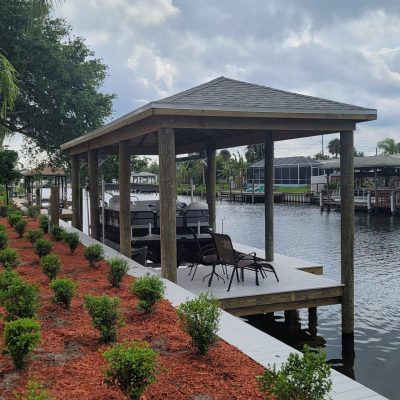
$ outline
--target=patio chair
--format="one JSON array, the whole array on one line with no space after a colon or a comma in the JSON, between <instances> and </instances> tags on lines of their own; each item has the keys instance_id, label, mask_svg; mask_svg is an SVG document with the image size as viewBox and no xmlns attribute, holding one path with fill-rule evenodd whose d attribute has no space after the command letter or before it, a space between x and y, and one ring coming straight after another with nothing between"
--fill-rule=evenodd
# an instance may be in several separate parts
<instances>
[{"instance_id":1,"label":"patio chair","mask_svg":"<svg viewBox=\"0 0 400 400\"><path fill-rule=\"evenodd\" d=\"M248 270L255 271L256 275L256 285L259 286L258 272L263 278L267 276L267 272L272 272L275 276L276 280L280 282L273 266L265 262L257 260L255 253L245 254L240 254L234 250L231 239L228 235L215 233L213 235L219 262L226 265L232 265L234 268L232 272L228 288L228 292L230 290L235 273L238 281L240 283L239 274L239 268L241 271L241 280L244 281L244 270Z\"/></svg>"},{"instance_id":2,"label":"patio chair","mask_svg":"<svg viewBox=\"0 0 400 400\"><path fill-rule=\"evenodd\" d=\"M209 278L208 286L210 286L212 281L213 276L216 275L218 280L221 278L225 284L224 278L215 271L215 267L220 264L221 264L216 251L214 242L210 244L202 246L194 229L190 228L189 229L193 236L197 252L195 256L193 264L190 267L189 276L192 274L191 280L193 280L199 265L212 266L212 271L203 278L203 282L208 276ZM227 274L226 266L222 264L223 272Z\"/></svg>"}]
</instances>

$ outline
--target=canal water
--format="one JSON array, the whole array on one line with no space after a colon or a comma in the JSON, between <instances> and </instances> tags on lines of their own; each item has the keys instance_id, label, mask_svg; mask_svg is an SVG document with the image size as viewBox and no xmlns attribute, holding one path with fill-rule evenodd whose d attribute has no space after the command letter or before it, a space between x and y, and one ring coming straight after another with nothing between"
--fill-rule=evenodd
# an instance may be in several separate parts
<instances>
[{"instance_id":1,"label":"canal water","mask_svg":"<svg viewBox=\"0 0 400 400\"><path fill-rule=\"evenodd\" d=\"M308 332L308 315L306 310L301 310L295 334L284 322L283 314L276 313L274 321L261 318L249 320L250 323L294 347L301 349L304 344L323 347L327 354L327 358L337 369L390 399L400 399L400 382L398 375L400 364L400 217L385 215L359 213L355 219L355 336L354 346L346 341L342 349L341 324L341 306L327 306L318 308L318 332ZM274 226L275 252L315 262L324 266L324 275L340 282L340 212L321 213L318 207L306 205L275 204L274 209ZM262 249L264 245L264 205L221 202L217 204L217 232L222 229L232 237L233 241Z\"/></svg>"}]
</instances>

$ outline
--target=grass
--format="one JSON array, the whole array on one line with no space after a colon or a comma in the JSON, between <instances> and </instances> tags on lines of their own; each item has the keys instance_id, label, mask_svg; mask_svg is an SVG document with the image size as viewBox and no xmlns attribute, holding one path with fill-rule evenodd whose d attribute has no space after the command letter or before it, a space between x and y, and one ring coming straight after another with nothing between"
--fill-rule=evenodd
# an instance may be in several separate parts
<instances>
[{"instance_id":1,"label":"grass","mask_svg":"<svg viewBox=\"0 0 400 400\"><path fill-rule=\"evenodd\" d=\"M309 186L305 186L303 187L275 187L275 191L277 192L286 193L306 193L310 192L310 190Z\"/></svg>"}]
</instances>

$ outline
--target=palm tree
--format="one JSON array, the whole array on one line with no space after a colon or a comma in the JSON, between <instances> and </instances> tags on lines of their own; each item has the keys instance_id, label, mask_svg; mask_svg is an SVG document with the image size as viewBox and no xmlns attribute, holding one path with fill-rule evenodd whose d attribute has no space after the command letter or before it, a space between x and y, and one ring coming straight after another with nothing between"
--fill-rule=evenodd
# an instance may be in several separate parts
<instances>
[{"instance_id":1,"label":"palm tree","mask_svg":"<svg viewBox=\"0 0 400 400\"><path fill-rule=\"evenodd\" d=\"M338 138L335 139L332 139L328 144L328 149L329 153L335 156L337 159L340 153L340 139Z\"/></svg>"},{"instance_id":2,"label":"palm tree","mask_svg":"<svg viewBox=\"0 0 400 400\"><path fill-rule=\"evenodd\" d=\"M395 142L393 138L387 138L383 140L379 142L378 142L377 146L382 150L384 155L390 155L399 154L400 152L400 142L398 143Z\"/></svg>"}]
</instances>

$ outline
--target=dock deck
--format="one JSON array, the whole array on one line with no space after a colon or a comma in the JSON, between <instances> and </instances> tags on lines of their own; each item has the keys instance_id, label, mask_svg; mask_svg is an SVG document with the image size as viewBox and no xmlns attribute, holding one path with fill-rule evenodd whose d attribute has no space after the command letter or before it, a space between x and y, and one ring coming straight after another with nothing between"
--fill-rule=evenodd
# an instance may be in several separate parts
<instances>
[{"instance_id":1,"label":"dock deck","mask_svg":"<svg viewBox=\"0 0 400 400\"><path fill-rule=\"evenodd\" d=\"M266 278L260 278L260 286L255 285L255 274L251 271L245 271L244 282L238 282L234 278L230 292L227 291L228 283L225 275L223 275L221 267L217 267L217 271L225 279L225 283L220 279L214 276L210 287L207 286L208 278L202 279L211 272L211 267L199 266L193 281L188 274L188 268L178 268L177 284L196 294L208 292L220 300L221 308L236 316L241 316L295 309L316 307L341 303L344 285L327 278L300 270L286 264L285 257L274 262L274 267L279 278L279 283L270 272ZM229 274L233 270L228 267Z\"/></svg>"}]
</instances>

